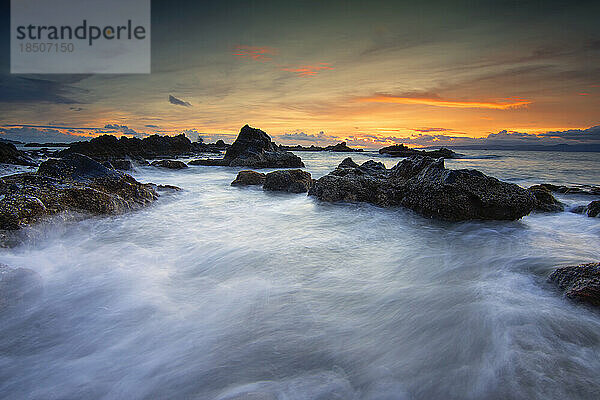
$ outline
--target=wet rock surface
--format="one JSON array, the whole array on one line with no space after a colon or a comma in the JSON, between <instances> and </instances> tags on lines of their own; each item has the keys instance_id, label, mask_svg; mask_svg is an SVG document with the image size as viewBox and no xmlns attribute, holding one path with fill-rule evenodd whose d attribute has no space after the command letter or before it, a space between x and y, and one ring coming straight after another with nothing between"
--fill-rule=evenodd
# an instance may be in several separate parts
<instances>
[{"instance_id":1,"label":"wet rock surface","mask_svg":"<svg viewBox=\"0 0 600 400\"><path fill-rule=\"evenodd\" d=\"M10 164L28 166L33 166L37 165L36 161L26 153L17 149L12 143L0 142L0 163L6 164Z\"/></svg>"},{"instance_id":2,"label":"wet rock surface","mask_svg":"<svg viewBox=\"0 0 600 400\"><path fill-rule=\"evenodd\" d=\"M503 182L475 170L450 170L445 168L443 160L420 156L413 156L401 161L391 169L387 169L382 163L368 161L357 167L351 159L346 159L332 172L316 181L308 193L324 201L335 202L366 202L385 207L401 206L411 209L424 216L446 220L456 221L477 219L486 220L515 220L532 212L537 200L532 193L514 184Z\"/></svg>"},{"instance_id":3,"label":"wet rock surface","mask_svg":"<svg viewBox=\"0 0 600 400\"><path fill-rule=\"evenodd\" d=\"M542 185L536 185L526 189L529 191L535 196L536 200L534 210L540 212L559 212L564 211L564 204L559 201L553 196L551 191Z\"/></svg>"},{"instance_id":4,"label":"wet rock surface","mask_svg":"<svg viewBox=\"0 0 600 400\"><path fill-rule=\"evenodd\" d=\"M235 180L231 182L231 186L242 186L259 185L263 185L265 181L265 174L259 172L248 170L244 170L239 172Z\"/></svg>"},{"instance_id":5,"label":"wet rock surface","mask_svg":"<svg viewBox=\"0 0 600 400\"><path fill-rule=\"evenodd\" d=\"M292 170L284 170L274 171L267 174L266 175L263 189L269 191L283 191L293 193L304 193L308 191L312 185L313 181L310 173L297 169Z\"/></svg>"},{"instance_id":6,"label":"wet rock surface","mask_svg":"<svg viewBox=\"0 0 600 400\"><path fill-rule=\"evenodd\" d=\"M565 296L571 299L587 303L596 306L600 306L600 263L590 263L573 266L567 266L558 268L549 276L548 280L556 284L560 290L564 292Z\"/></svg>"},{"instance_id":7,"label":"wet rock surface","mask_svg":"<svg viewBox=\"0 0 600 400\"><path fill-rule=\"evenodd\" d=\"M188 168L188 167L184 162L176 160L158 160L160 161L155 161L150 164L151 165L155 167L170 169L175 169L175 170Z\"/></svg>"},{"instance_id":8,"label":"wet rock surface","mask_svg":"<svg viewBox=\"0 0 600 400\"><path fill-rule=\"evenodd\" d=\"M77 154L70 154L62 159L51 159L41 164L37 173L26 173L7 176L0 178L0 230L14 230L64 211L72 211L94 215L117 214L149 205L159 196L151 185L140 183L129 175L106 167L86 156Z\"/></svg>"},{"instance_id":9,"label":"wet rock surface","mask_svg":"<svg viewBox=\"0 0 600 400\"><path fill-rule=\"evenodd\" d=\"M304 167L303 163L299 157L290 152L280 150L279 148L264 131L245 125L234 142L226 151L224 158L220 159L193 160L188 164L192 165L219 166L262 168L285 168Z\"/></svg>"}]
</instances>

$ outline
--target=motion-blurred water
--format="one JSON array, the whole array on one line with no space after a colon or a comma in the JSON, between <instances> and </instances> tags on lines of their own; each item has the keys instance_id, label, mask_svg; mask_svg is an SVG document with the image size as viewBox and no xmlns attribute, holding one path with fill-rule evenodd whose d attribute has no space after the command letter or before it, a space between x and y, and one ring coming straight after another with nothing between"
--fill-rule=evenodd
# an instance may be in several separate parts
<instances>
[{"instance_id":1,"label":"motion-blurred water","mask_svg":"<svg viewBox=\"0 0 600 400\"><path fill-rule=\"evenodd\" d=\"M122 216L90 219L75 223L45 225L45 233L15 248L0 250L0 262L37 271L43 289L38 297L0 311L0 399L534 399L600 399L600 312L565 300L545 279L554 266L600 260L600 219L569 213L530 215L519 221L449 223L426 219L404 209L385 209L359 204L324 204L304 195L267 193L257 188L238 188L229 186L239 169L199 166L176 172L146 167L134 171L140 181L178 185L186 190L161 197L154 206ZM600 153L477 152L465 151L467 158L445 162L451 168L474 167L499 178L526 186L543 182L559 184L600 184ZM333 169L347 154L298 153L316 179ZM351 155L357 163L373 158L392 166L400 160L367 153ZM586 204L595 198L580 196L559 197L570 206Z\"/></svg>"}]
</instances>

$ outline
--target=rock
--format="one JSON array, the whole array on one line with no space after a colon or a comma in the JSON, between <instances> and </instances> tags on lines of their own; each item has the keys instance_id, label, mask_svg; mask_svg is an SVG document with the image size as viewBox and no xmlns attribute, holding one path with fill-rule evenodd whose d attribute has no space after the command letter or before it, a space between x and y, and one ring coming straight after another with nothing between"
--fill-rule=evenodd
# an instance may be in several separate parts
<instances>
[{"instance_id":1,"label":"rock","mask_svg":"<svg viewBox=\"0 0 600 400\"><path fill-rule=\"evenodd\" d=\"M430 150L432 151L412 149L402 144L398 144L382 148L379 151L380 154L386 154L393 157L408 157L416 155L427 156L434 158L458 158L458 154L446 148L442 148L438 150Z\"/></svg>"},{"instance_id":2,"label":"rock","mask_svg":"<svg viewBox=\"0 0 600 400\"><path fill-rule=\"evenodd\" d=\"M354 162L351 157L346 157L338 166L338 168L357 168L360 166Z\"/></svg>"},{"instance_id":3,"label":"rock","mask_svg":"<svg viewBox=\"0 0 600 400\"><path fill-rule=\"evenodd\" d=\"M292 170L284 170L274 171L266 174L263 189L269 191L282 191L294 193L304 193L308 191L312 185L313 181L310 173L297 169Z\"/></svg>"},{"instance_id":4,"label":"rock","mask_svg":"<svg viewBox=\"0 0 600 400\"><path fill-rule=\"evenodd\" d=\"M37 164L34 159L33 159L24 152L17 149L14 144L5 142L0 142L0 163L7 164L21 165L28 166L36 166Z\"/></svg>"},{"instance_id":5,"label":"rock","mask_svg":"<svg viewBox=\"0 0 600 400\"><path fill-rule=\"evenodd\" d=\"M342 142L333 146L329 146L325 147L325 150L335 152L361 152L364 150L360 149L353 149L347 146L347 142Z\"/></svg>"},{"instance_id":6,"label":"rock","mask_svg":"<svg viewBox=\"0 0 600 400\"><path fill-rule=\"evenodd\" d=\"M391 169L386 169L382 163L368 161L355 168L346 160L331 173L317 180L308 193L324 201L337 202L366 202L385 207L403 206L411 209L424 216L454 221L478 219L485 220L516 220L529 213L533 210L536 200L533 194L514 184L502 182L475 170L449 170L444 167L443 159L435 159L428 157L414 156L401 161Z\"/></svg>"},{"instance_id":7,"label":"rock","mask_svg":"<svg viewBox=\"0 0 600 400\"><path fill-rule=\"evenodd\" d=\"M188 164L193 165L227 166L236 167L269 168L285 168L304 167L303 163L299 157L290 152L280 150L278 146L273 143L268 135L261 130L245 125L234 142L227 150L223 159L193 160Z\"/></svg>"},{"instance_id":8,"label":"rock","mask_svg":"<svg viewBox=\"0 0 600 400\"><path fill-rule=\"evenodd\" d=\"M263 185L265 181L265 174L259 172L248 170L244 170L239 172L235 180L231 182L231 186L237 186L258 185Z\"/></svg>"},{"instance_id":9,"label":"rock","mask_svg":"<svg viewBox=\"0 0 600 400\"><path fill-rule=\"evenodd\" d=\"M159 196L152 187L139 182L129 175L106 167L88 157L77 154L70 154L61 160L52 159L42 163L36 173L26 173L7 176L0 178L0 230L16 230L47 217L66 211L97 215L117 214L149 205Z\"/></svg>"},{"instance_id":10,"label":"rock","mask_svg":"<svg viewBox=\"0 0 600 400\"><path fill-rule=\"evenodd\" d=\"M145 159L151 159L165 157L174 157L188 155L192 155L200 152L201 143L192 143L184 134L174 136L165 136L153 135L143 139L135 138L130 138L123 136L118 139L114 136L110 135L104 135L94 138L89 141L77 142L73 144L68 148L59 152L57 156L62 157L68 154L75 153L82 154L101 162L115 160L130 159L136 161L145 161Z\"/></svg>"},{"instance_id":11,"label":"rock","mask_svg":"<svg viewBox=\"0 0 600 400\"><path fill-rule=\"evenodd\" d=\"M131 160L122 159L120 160L116 160L106 161L102 164L109 168L113 168L113 169L126 171L134 169Z\"/></svg>"},{"instance_id":12,"label":"rock","mask_svg":"<svg viewBox=\"0 0 600 400\"><path fill-rule=\"evenodd\" d=\"M547 279L556 284L564 293L566 297L579 301L591 304L596 306L600 306L600 263L590 263L581 265L561 267L556 269Z\"/></svg>"},{"instance_id":13,"label":"rock","mask_svg":"<svg viewBox=\"0 0 600 400\"><path fill-rule=\"evenodd\" d=\"M539 185L553 192L564 194L570 194L593 195L600 195L600 187L591 185L583 185L568 187L568 186L548 184L547 183Z\"/></svg>"},{"instance_id":14,"label":"rock","mask_svg":"<svg viewBox=\"0 0 600 400\"><path fill-rule=\"evenodd\" d=\"M598 217L600 214L600 201L597 200L590 203L586 208L586 213L588 217Z\"/></svg>"},{"instance_id":15,"label":"rock","mask_svg":"<svg viewBox=\"0 0 600 400\"><path fill-rule=\"evenodd\" d=\"M0 264L0 311L5 308L14 306L24 301L29 301L34 299L41 293L42 289L41 277L33 270L25 268L12 268L4 264Z\"/></svg>"},{"instance_id":16,"label":"rock","mask_svg":"<svg viewBox=\"0 0 600 400\"><path fill-rule=\"evenodd\" d=\"M221 158L222 159L200 159L192 160L187 164L189 165L202 166L229 166L229 164L228 160L225 160Z\"/></svg>"},{"instance_id":17,"label":"rock","mask_svg":"<svg viewBox=\"0 0 600 400\"><path fill-rule=\"evenodd\" d=\"M564 211L564 204L559 201L553 196L551 191L547 188L541 185L534 185L527 189L529 191L535 196L536 202L534 208L535 211L544 212L560 212Z\"/></svg>"},{"instance_id":18,"label":"rock","mask_svg":"<svg viewBox=\"0 0 600 400\"><path fill-rule=\"evenodd\" d=\"M184 163L185 162L174 160L161 160L159 161L155 161L150 164L153 166L162 168L173 169L184 169L189 167Z\"/></svg>"}]
</instances>

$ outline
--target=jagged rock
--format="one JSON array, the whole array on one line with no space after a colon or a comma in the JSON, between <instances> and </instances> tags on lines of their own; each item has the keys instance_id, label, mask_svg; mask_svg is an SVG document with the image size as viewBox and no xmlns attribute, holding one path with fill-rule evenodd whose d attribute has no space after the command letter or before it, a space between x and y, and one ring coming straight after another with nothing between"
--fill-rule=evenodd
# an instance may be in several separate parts
<instances>
[{"instance_id":1,"label":"jagged rock","mask_svg":"<svg viewBox=\"0 0 600 400\"><path fill-rule=\"evenodd\" d=\"M590 203L586 208L586 213L588 217L596 217L600 216L600 201L597 200Z\"/></svg>"},{"instance_id":2,"label":"jagged rock","mask_svg":"<svg viewBox=\"0 0 600 400\"><path fill-rule=\"evenodd\" d=\"M304 167L303 163L299 157L290 152L280 150L278 146L272 142L270 137L266 133L261 130L245 125L234 142L227 150L223 159L192 160L189 164L193 165L223 166L240 167L265 168L283 168Z\"/></svg>"},{"instance_id":3,"label":"jagged rock","mask_svg":"<svg viewBox=\"0 0 600 400\"><path fill-rule=\"evenodd\" d=\"M284 170L274 171L266 174L263 189L269 191L282 191L294 193L304 193L308 191L312 185L313 181L310 173L297 169L292 170Z\"/></svg>"},{"instance_id":4,"label":"jagged rock","mask_svg":"<svg viewBox=\"0 0 600 400\"><path fill-rule=\"evenodd\" d=\"M412 149L402 144L398 144L382 148L379 151L380 154L386 154L393 157L408 157L418 155L424 156L428 156L434 158L457 158L458 154L446 148L441 148L438 150L422 150Z\"/></svg>"},{"instance_id":5,"label":"jagged rock","mask_svg":"<svg viewBox=\"0 0 600 400\"><path fill-rule=\"evenodd\" d=\"M14 306L24 301L34 300L41 292L42 286L41 277L33 270L25 268L12 268L4 264L0 264L0 311L5 308Z\"/></svg>"},{"instance_id":6,"label":"jagged rock","mask_svg":"<svg viewBox=\"0 0 600 400\"><path fill-rule=\"evenodd\" d=\"M184 163L185 162L174 160L158 160L160 161L155 161L151 163L152 166L169 169L184 169L189 167Z\"/></svg>"},{"instance_id":7,"label":"jagged rock","mask_svg":"<svg viewBox=\"0 0 600 400\"><path fill-rule=\"evenodd\" d=\"M475 219L492 220L513 220L518 219L532 211L536 201L533 194L514 184L502 182L475 170L449 170L444 167L443 159L433 159L429 157L414 156L401 161L391 169L386 169L382 163L368 161L355 168L346 160L331 173L317 180L308 193L324 201L336 202L341 201L366 202L385 207L400 206L409 208L424 216L454 221Z\"/></svg>"},{"instance_id":8,"label":"jagged rock","mask_svg":"<svg viewBox=\"0 0 600 400\"><path fill-rule=\"evenodd\" d=\"M589 263L580 265L561 267L557 269L550 275L548 279L559 287L564 293L566 297L579 301L585 302L596 306L600 306L600 263Z\"/></svg>"},{"instance_id":9,"label":"jagged rock","mask_svg":"<svg viewBox=\"0 0 600 400\"><path fill-rule=\"evenodd\" d=\"M357 168L360 166L354 162L351 157L346 157L338 166L338 168Z\"/></svg>"},{"instance_id":10,"label":"jagged rock","mask_svg":"<svg viewBox=\"0 0 600 400\"><path fill-rule=\"evenodd\" d=\"M11 143L4 142L0 142L0 163L7 164L21 165L28 166L34 166L38 164L33 159L28 155L24 152L19 150Z\"/></svg>"},{"instance_id":11,"label":"jagged rock","mask_svg":"<svg viewBox=\"0 0 600 400\"><path fill-rule=\"evenodd\" d=\"M110 135L104 135L94 138L89 141L79 142L70 145L70 147L59 152L57 156L62 157L68 154L77 153L86 155L100 162L116 160L129 159L142 162L146 159L151 159L165 157L174 157L188 155L192 155L200 152L201 143L192 143L184 134L174 136L165 136L153 135L143 139L135 138L130 138L123 136L118 139L114 136Z\"/></svg>"},{"instance_id":12,"label":"jagged rock","mask_svg":"<svg viewBox=\"0 0 600 400\"><path fill-rule=\"evenodd\" d=\"M263 185L265 181L265 174L259 172L248 170L244 170L239 172L235 180L231 182L231 186L238 186L259 185Z\"/></svg>"},{"instance_id":13,"label":"jagged rock","mask_svg":"<svg viewBox=\"0 0 600 400\"><path fill-rule=\"evenodd\" d=\"M559 201L554 197L549 189L544 186L540 185L534 185L527 189L529 191L534 195L536 199L536 203L534 209L535 211L544 212L559 212L564 211L564 204Z\"/></svg>"},{"instance_id":14,"label":"jagged rock","mask_svg":"<svg viewBox=\"0 0 600 400\"><path fill-rule=\"evenodd\" d=\"M149 185L142 184L129 175L106 167L86 156L77 154L70 154L62 159L52 159L42 163L36 173L26 173L7 176L0 178L0 230L15 230L49 216L66 211L73 211L81 213L100 215L109 214L118 214L148 205L158 198L156 191Z\"/></svg>"}]
</instances>

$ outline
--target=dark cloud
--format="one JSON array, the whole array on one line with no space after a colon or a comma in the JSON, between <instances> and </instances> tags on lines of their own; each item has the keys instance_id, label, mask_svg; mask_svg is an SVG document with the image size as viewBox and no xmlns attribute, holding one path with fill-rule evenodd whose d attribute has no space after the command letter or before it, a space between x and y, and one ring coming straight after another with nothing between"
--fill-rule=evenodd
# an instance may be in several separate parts
<instances>
[{"instance_id":1,"label":"dark cloud","mask_svg":"<svg viewBox=\"0 0 600 400\"><path fill-rule=\"evenodd\" d=\"M131 128L125 125L111 124L106 124L103 128L111 131L103 132L104 133L121 133L125 135L127 135L139 137L143 137L148 136L148 134L144 132L138 132Z\"/></svg>"},{"instance_id":2,"label":"dark cloud","mask_svg":"<svg viewBox=\"0 0 600 400\"><path fill-rule=\"evenodd\" d=\"M177 98L171 95L169 95L169 101L171 104L188 107L192 107L191 103L188 102Z\"/></svg>"},{"instance_id":3,"label":"dark cloud","mask_svg":"<svg viewBox=\"0 0 600 400\"><path fill-rule=\"evenodd\" d=\"M74 77L65 77L61 76L51 79L34 78L22 76L0 75L0 103L41 103L74 104L83 102L76 97L87 92L88 91L72 85L87 77L86 75L78 75Z\"/></svg>"},{"instance_id":4,"label":"dark cloud","mask_svg":"<svg viewBox=\"0 0 600 400\"><path fill-rule=\"evenodd\" d=\"M562 131L552 131L540 134L541 137L551 138L555 138L564 139L568 141L591 142L596 142L600 141L600 125L581 130L577 129Z\"/></svg>"},{"instance_id":5,"label":"dark cloud","mask_svg":"<svg viewBox=\"0 0 600 400\"><path fill-rule=\"evenodd\" d=\"M24 142L36 142L40 143L51 142L73 142L88 139L86 138L75 134L75 131L60 131L56 129L28 127L24 126L25 127L0 128L0 138Z\"/></svg>"},{"instance_id":6,"label":"dark cloud","mask_svg":"<svg viewBox=\"0 0 600 400\"><path fill-rule=\"evenodd\" d=\"M146 127L158 129L160 127L157 125L152 124L148 124L144 126Z\"/></svg>"}]
</instances>

